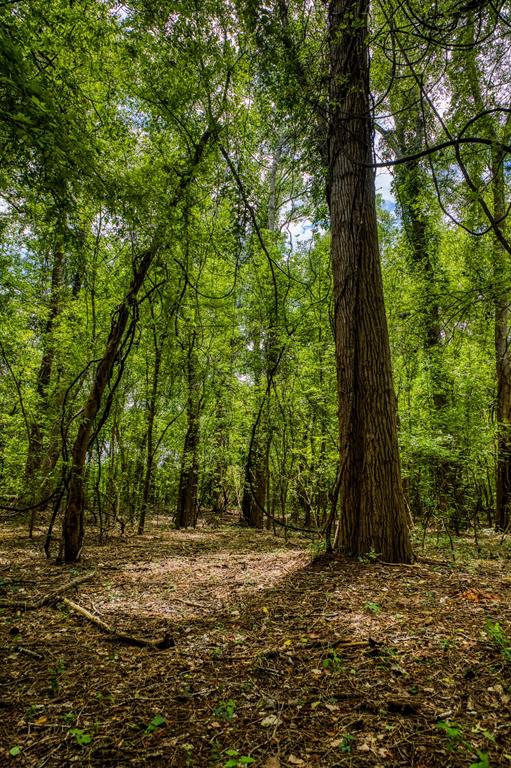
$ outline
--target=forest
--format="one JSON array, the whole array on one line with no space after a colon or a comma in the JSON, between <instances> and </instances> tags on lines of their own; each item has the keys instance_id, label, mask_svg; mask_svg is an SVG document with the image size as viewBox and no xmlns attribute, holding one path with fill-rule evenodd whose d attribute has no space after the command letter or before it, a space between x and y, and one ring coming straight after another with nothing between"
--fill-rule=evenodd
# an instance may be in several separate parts
<instances>
[{"instance_id":1,"label":"forest","mask_svg":"<svg viewBox=\"0 0 511 768\"><path fill-rule=\"evenodd\" d=\"M0 3L0 608L0 753L5 764L27 766L126 766L328 768L336 766L492 768L511 764L511 4L504 0L5 0Z\"/></svg>"}]
</instances>

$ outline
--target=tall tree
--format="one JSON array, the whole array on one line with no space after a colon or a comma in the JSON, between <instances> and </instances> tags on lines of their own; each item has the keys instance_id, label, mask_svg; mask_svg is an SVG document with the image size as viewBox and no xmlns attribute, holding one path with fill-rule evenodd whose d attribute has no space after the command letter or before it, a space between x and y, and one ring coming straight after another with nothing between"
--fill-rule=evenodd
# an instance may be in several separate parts
<instances>
[{"instance_id":1,"label":"tall tree","mask_svg":"<svg viewBox=\"0 0 511 768\"><path fill-rule=\"evenodd\" d=\"M370 106L368 35L369 0L331 0L328 12L328 32L330 63L330 112L328 136L328 196L331 224L334 315L338 387L339 393L340 459L339 487L342 507L339 546L353 556L377 551L388 562L410 562L413 557L410 541L401 480L396 411L378 245L373 162L372 125Z\"/></svg>"}]
</instances>

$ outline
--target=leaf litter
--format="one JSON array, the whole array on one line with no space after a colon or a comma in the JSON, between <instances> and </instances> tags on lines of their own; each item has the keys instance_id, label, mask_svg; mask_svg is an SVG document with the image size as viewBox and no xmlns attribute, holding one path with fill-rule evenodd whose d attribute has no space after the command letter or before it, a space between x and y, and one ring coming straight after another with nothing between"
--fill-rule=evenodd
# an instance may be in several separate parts
<instances>
[{"instance_id":1,"label":"leaf litter","mask_svg":"<svg viewBox=\"0 0 511 768\"><path fill-rule=\"evenodd\" d=\"M339 558L312 558L308 541L297 537L287 540L233 526L228 528L175 531L153 528L144 537L110 538L107 543L89 542L82 561L75 567L57 567L43 558L38 541L29 543L23 530L5 526L0 535L0 591L4 602L33 604L68 582L95 570L94 577L75 586L72 600L121 634L152 638L169 633L175 646L163 649L128 647L101 633L96 626L58 601L32 610L1 608L0 755L2 763L37 768L45 766L173 766L177 768L238 766L328 768L336 766L416 768L511 765L511 627L509 559L473 561L457 564L429 561L411 567L355 562Z\"/></svg>"}]
</instances>

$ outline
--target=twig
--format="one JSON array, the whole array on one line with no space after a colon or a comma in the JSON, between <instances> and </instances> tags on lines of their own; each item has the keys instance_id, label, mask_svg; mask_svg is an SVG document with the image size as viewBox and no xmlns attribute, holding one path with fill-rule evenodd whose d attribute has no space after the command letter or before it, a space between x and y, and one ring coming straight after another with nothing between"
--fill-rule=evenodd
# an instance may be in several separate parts
<instances>
[{"instance_id":1,"label":"twig","mask_svg":"<svg viewBox=\"0 0 511 768\"><path fill-rule=\"evenodd\" d=\"M173 596L172 599L173 602L179 602L188 606L199 608L203 610L207 607L203 604L196 602Z\"/></svg>"},{"instance_id":2,"label":"twig","mask_svg":"<svg viewBox=\"0 0 511 768\"><path fill-rule=\"evenodd\" d=\"M37 660L43 660L44 656L43 655L28 648L23 647L21 646L17 646L15 650L19 653L26 655Z\"/></svg>"},{"instance_id":3,"label":"twig","mask_svg":"<svg viewBox=\"0 0 511 768\"><path fill-rule=\"evenodd\" d=\"M74 611L109 635L112 640L136 647L146 647L161 650L170 648L175 646L174 640L166 633L160 640L148 640L117 632L116 630L101 619L95 616L83 607L67 598L62 598L62 602Z\"/></svg>"}]
</instances>

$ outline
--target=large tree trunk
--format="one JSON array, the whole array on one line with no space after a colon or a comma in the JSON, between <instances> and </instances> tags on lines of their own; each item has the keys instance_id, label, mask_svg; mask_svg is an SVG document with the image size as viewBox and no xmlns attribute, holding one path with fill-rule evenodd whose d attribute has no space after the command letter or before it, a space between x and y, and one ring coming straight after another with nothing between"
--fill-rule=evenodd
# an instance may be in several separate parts
<instances>
[{"instance_id":1,"label":"large tree trunk","mask_svg":"<svg viewBox=\"0 0 511 768\"><path fill-rule=\"evenodd\" d=\"M372 148L372 127L370 115L367 34L368 0L331 0L329 7L329 31L331 68L328 149L329 172L328 191L331 218L332 260L334 283L334 313L339 406L340 446L340 491L342 508L339 545L345 553L357 556L373 551L389 562L410 562L413 558L407 525L400 470L396 410L378 245Z\"/></svg>"}]
</instances>

